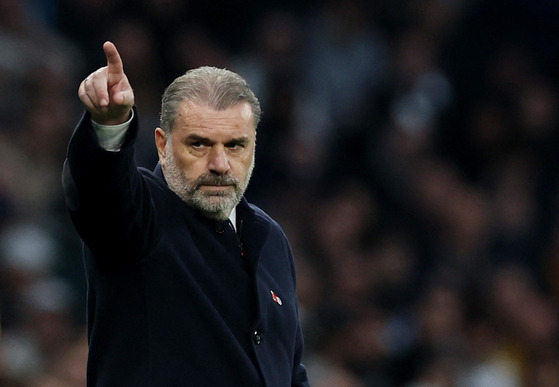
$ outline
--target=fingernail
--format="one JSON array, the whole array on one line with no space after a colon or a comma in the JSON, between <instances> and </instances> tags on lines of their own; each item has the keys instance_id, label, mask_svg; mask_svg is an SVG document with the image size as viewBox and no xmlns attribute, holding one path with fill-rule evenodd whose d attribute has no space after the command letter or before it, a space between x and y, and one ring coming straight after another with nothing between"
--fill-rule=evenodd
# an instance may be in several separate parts
<instances>
[{"instance_id":1,"label":"fingernail","mask_svg":"<svg viewBox=\"0 0 559 387\"><path fill-rule=\"evenodd\" d=\"M101 99L100 102L100 106L106 106L108 105L108 101L105 99Z\"/></svg>"}]
</instances>

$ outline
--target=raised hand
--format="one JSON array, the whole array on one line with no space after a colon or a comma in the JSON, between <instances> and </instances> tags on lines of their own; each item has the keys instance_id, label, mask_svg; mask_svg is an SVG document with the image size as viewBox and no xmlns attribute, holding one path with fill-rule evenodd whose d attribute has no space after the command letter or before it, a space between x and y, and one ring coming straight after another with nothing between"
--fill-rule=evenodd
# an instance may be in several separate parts
<instances>
[{"instance_id":1,"label":"raised hand","mask_svg":"<svg viewBox=\"0 0 559 387\"><path fill-rule=\"evenodd\" d=\"M103 46L107 61L107 66L102 67L92 73L82 81L79 87L78 94L81 100L91 114L94 121L100 124L109 125L115 125L125 122L129 119L131 110L134 104L134 94L129 82L124 72L122 60L115 46L112 42L105 42Z\"/></svg>"}]
</instances>

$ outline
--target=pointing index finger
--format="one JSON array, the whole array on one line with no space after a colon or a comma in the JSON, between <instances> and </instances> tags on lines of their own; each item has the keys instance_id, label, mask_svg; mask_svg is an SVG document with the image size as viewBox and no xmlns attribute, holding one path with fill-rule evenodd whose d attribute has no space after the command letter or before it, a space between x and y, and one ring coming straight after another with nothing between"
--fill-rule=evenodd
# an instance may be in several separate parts
<instances>
[{"instance_id":1,"label":"pointing index finger","mask_svg":"<svg viewBox=\"0 0 559 387\"><path fill-rule=\"evenodd\" d=\"M109 86L113 85L117 83L123 78L124 74L123 65L122 60L115 45L111 42L108 41L104 43L103 48L106 56L107 62L108 80Z\"/></svg>"}]
</instances>

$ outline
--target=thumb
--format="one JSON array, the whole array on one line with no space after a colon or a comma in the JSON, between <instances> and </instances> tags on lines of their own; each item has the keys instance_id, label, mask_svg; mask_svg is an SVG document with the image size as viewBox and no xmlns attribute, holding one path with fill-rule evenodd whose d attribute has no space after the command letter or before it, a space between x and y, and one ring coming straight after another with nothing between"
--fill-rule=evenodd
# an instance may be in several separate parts
<instances>
[{"instance_id":1,"label":"thumb","mask_svg":"<svg viewBox=\"0 0 559 387\"><path fill-rule=\"evenodd\" d=\"M118 105L133 106L134 104L134 94L132 90L127 88L123 90L115 91L111 99Z\"/></svg>"}]
</instances>

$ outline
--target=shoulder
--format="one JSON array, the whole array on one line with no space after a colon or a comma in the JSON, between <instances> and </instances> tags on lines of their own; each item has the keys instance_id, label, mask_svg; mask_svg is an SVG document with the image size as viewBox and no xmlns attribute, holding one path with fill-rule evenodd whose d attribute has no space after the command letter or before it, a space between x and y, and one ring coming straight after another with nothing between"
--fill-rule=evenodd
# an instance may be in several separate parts
<instances>
[{"instance_id":1,"label":"shoulder","mask_svg":"<svg viewBox=\"0 0 559 387\"><path fill-rule=\"evenodd\" d=\"M163 194L176 196L169 188L162 172L160 164L157 164L153 171L143 167L137 167L138 171L142 178L152 190L152 194L155 194L159 192Z\"/></svg>"},{"instance_id":2,"label":"shoulder","mask_svg":"<svg viewBox=\"0 0 559 387\"><path fill-rule=\"evenodd\" d=\"M263 233L260 235L267 235L267 238L271 238L282 245L285 248L289 248L289 244L288 239L281 225L276 220L260 207L243 199L240 206L244 214L244 219L248 218L250 222L257 225L257 228Z\"/></svg>"},{"instance_id":3,"label":"shoulder","mask_svg":"<svg viewBox=\"0 0 559 387\"><path fill-rule=\"evenodd\" d=\"M249 202L247 202L248 206L255 216L271 224L277 225L279 226L277 222L266 212L261 208L254 204Z\"/></svg>"},{"instance_id":4,"label":"shoulder","mask_svg":"<svg viewBox=\"0 0 559 387\"><path fill-rule=\"evenodd\" d=\"M243 198L243 199L239 205L244 214L248 213L252 217L258 222L265 223L270 227L278 230L283 232L281 227L277 221L268 214L268 213L258 206L254 204L247 201Z\"/></svg>"}]
</instances>

